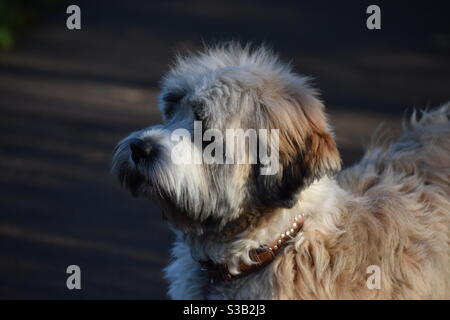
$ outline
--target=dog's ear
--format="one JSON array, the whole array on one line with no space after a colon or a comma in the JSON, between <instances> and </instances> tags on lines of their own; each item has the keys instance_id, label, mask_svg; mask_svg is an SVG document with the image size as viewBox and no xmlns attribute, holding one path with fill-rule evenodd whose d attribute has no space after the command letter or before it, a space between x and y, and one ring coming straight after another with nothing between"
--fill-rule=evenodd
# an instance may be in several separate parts
<instances>
[{"instance_id":1,"label":"dog's ear","mask_svg":"<svg viewBox=\"0 0 450 320\"><path fill-rule=\"evenodd\" d=\"M289 208L295 205L301 191L315 181L326 175L331 175L341 168L341 160L333 136L328 126L322 102L315 97L315 92L307 87L304 82L301 87L295 88L282 95L273 94L264 98L259 106L261 114L265 114L265 128L279 129L279 162L278 171L272 175L262 175L260 164L254 165L250 174L252 192L256 193L254 198L262 200L261 205L265 207L282 207Z\"/></svg>"}]
</instances>

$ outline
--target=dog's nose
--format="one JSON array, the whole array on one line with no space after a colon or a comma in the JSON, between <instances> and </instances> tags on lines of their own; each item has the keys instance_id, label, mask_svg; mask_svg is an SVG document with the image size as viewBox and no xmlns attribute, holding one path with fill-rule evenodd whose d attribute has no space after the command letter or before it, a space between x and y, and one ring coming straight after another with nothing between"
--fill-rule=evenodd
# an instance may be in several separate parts
<instances>
[{"instance_id":1,"label":"dog's nose","mask_svg":"<svg viewBox=\"0 0 450 320\"><path fill-rule=\"evenodd\" d=\"M131 151L131 157L135 164L137 164L141 161L148 159L152 151L152 146L150 142L141 140L142 139L132 139L129 144Z\"/></svg>"}]
</instances>

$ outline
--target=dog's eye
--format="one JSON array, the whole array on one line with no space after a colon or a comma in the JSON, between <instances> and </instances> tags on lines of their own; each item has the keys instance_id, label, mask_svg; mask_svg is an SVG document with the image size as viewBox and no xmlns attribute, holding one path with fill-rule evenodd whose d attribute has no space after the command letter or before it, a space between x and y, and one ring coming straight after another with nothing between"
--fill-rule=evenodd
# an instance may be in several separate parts
<instances>
[{"instance_id":1,"label":"dog's eye","mask_svg":"<svg viewBox=\"0 0 450 320\"><path fill-rule=\"evenodd\" d=\"M195 103L195 104L192 108L193 113L195 122L196 121L203 121L204 117L202 110L204 110L205 106L203 102L199 101Z\"/></svg>"},{"instance_id":2,"label":"dog's eye","mask_svg":"<svg viewBox=\"0 0 450 320\"><path fill-rule=\"evenodd\" d=\"M167 92L162 98L162 99L165 103L164 113L167 118L171 118L173 115L176 106L184 96L184 93L180 92Z\"/></svg>"},{"instance_id":3,"label":"dog's eye","mask_svg":"<svg viewBox=\"0 0 450 320\"><path fill-rule=\"evenodd\" d=\"M173 104L177 103L181 100L184 95L184 93L180 92L168 92L163 96L163 100L168 104Z\"/></svg>"},{"instance_id":4,"label":"dog's eye","mask_svg":"<svg viewBox=\"0 0 450 320\"><path fill-rule=\"evenodd\" d=\"M193 110L194 118L195 121L202 121L202 119L198 110Z\"/></svg>"}]
</instances>

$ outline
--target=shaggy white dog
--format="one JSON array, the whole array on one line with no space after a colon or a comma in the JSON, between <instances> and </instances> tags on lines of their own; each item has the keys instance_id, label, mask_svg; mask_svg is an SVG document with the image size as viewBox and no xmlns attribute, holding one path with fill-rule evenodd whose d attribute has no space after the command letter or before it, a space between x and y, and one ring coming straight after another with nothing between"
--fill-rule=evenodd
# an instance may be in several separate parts
<instances>
[{"instance_id":1,"label":"shaggy white dog","mask_svg":"<svg viewBox=\"0 0 450 320\"><path fill-rule=\"evenodd\" d=\"M419 121L415 114L400 139L394 142L371 146L360 163L340 172L340 158L324 112L324 106L305 78L294 73L265 48L253 49L233 44L217 47L189 57L180 57L161 83L160 108L164 116L164 124L134 132L118 144L113 161L113 170L132 193L159 201L177 236L172 252L173 259L165 272L170 283L169 296L178 299L450 299L450 138L449 105L422 114ZM229 128L279 129L279 171L273 175L261 174L264 166L260 162L243 164L174 163L171 154L176 144L170 137L174 131L181 128L193 133L194 120L201 121L204 127L224 131ZM201 158L204 145L199 148L191 141L184 141L180 146L187 152L193 152L195 159ZM271 146L274 142L268 139L262 145Z\"/></svg>"}]
</instances>

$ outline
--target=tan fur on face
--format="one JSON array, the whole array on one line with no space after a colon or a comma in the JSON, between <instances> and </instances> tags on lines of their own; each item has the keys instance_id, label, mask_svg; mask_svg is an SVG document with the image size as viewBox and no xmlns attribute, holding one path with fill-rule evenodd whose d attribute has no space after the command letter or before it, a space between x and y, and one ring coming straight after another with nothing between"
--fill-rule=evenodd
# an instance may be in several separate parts
<instances>
[{"instance_id":1,"label":"tan fur on face","mask_svg":"<svg viewBox=\"0 0 450 320\"><path fill-rule=\"evenodd\" d=\"M305 162L313 168L321 171L328 170L332 171L340 169L341 160L336 145L329 128L324 111L324 107L321 101L315 98L316 93L313 89L309 88L304 79L292 77L287 84L284 92L272 88L272 91L266 88L262 106L268 117L268 128L280 130L280 159L282 163L288 163L293 160L299 151L303 152L305 157Z\"/></svg>"}]
</instances>

